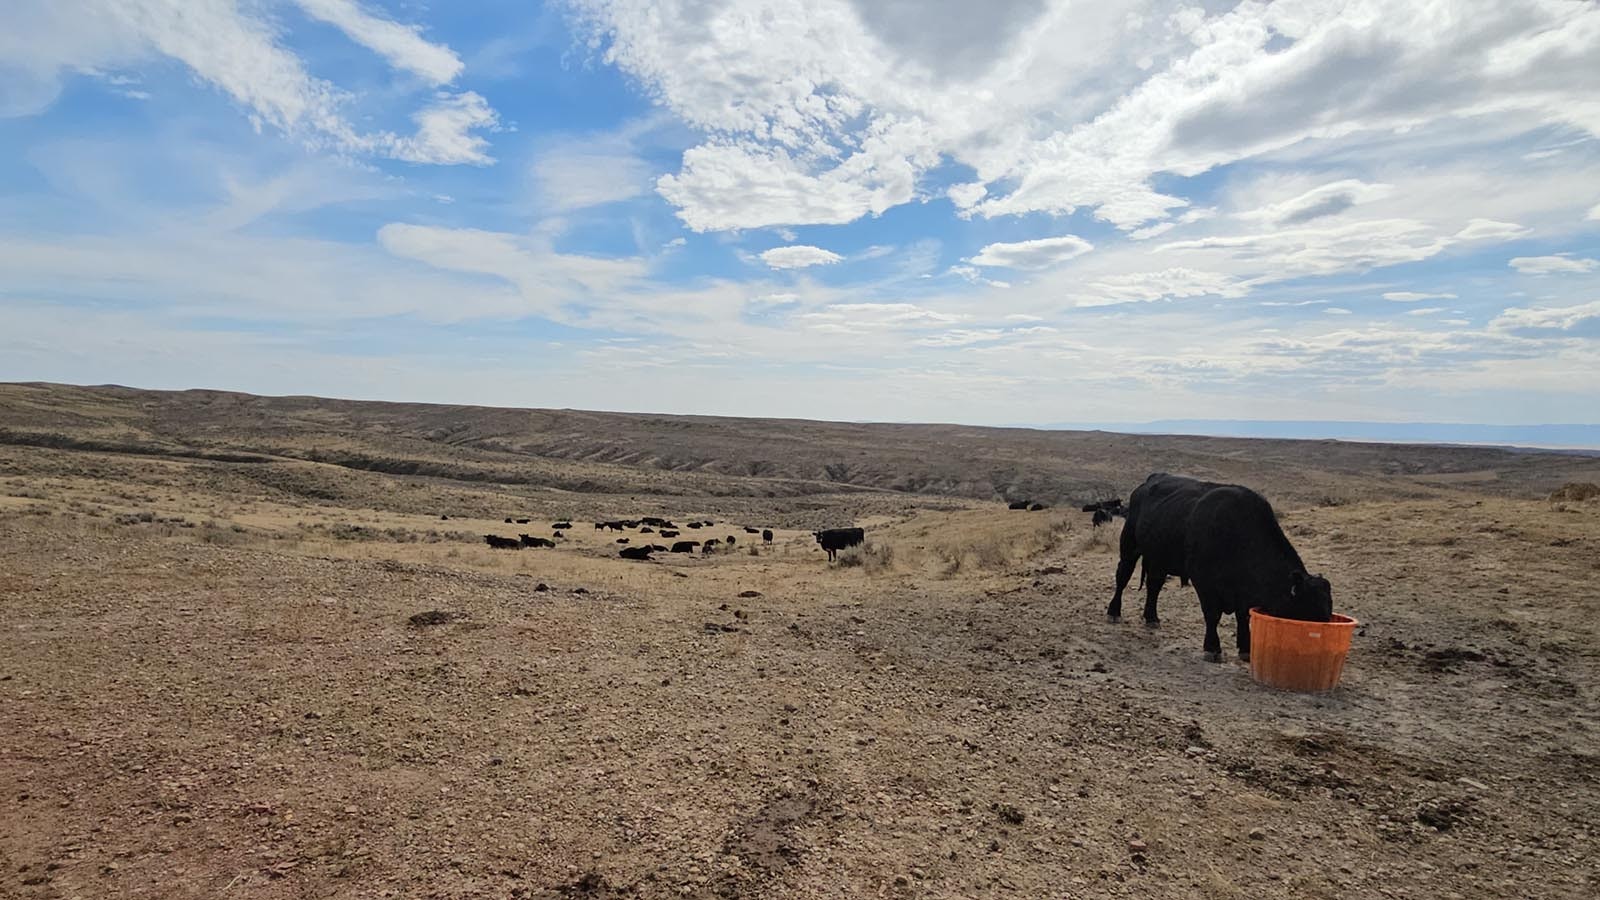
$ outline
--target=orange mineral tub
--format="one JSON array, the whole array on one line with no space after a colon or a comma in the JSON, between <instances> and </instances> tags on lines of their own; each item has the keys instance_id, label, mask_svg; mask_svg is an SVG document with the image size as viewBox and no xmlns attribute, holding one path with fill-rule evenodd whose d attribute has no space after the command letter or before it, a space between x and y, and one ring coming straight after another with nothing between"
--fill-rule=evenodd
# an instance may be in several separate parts
<instances>
[{"instance_id":1,"label":"orange mineral tub","mask_svg":"<svg viewBox=\"0 0 1600 900\"><path fill-rule=\"evenodd\" d=\"M1350 617L1334 613L1330 622L1314 622L1280 618L1252 609L1250 613L1251 672L1256 681L1281 689L1306 692L1328 691L1338 685L1352 636L1359 623Z\"/></svg>"}]
</instances>

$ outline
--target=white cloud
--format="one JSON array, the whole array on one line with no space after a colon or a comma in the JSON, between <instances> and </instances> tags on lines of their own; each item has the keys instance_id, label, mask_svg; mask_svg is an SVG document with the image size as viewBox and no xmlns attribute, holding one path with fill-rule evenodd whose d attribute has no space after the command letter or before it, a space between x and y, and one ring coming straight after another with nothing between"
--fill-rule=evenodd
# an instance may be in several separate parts
<instances>
[{"instance_id":1,"label":"white cloud","mask_svg":"<svg viewBox=\"0 0 1600 900\"><path fill-rule=\"evenodd\" d=\"M917 198L921 177L949 160L970 167L976 177L944 192L966 215L1068 214L1081 209L1129 231L1187 204L1152 187L1161 172L1190 177L1223 165L1318 142L1375 143L1471 119L1510 134L1549 126L1600 132L1592 59L1600 49L1600 8L1541 0L1457 0L1446 14L1433 4L1357 0L1335 5L1296 0L1242 3L1210 16L1199 7L1170 11L1042 0L1004 4L991 16L975 15L968 4L913 5L814 0L568 0L606 59L640 82L665 107L707 136L660 189L690 227L703 230L850 221ZM1283 213L1296 221L1347 202L1334 193Z\"/></svg>"},{"instance_id":2,"label":"white cloud","mask_svg":"<svg viewBox=\"0 0 1600 900\"><path fill-rule=\"evenodd\" d=\"M914 304L904 303L847 303L830 305L816 312L802 314L798 318L814 330L832 333L860 334L872 331L924 328L946 326L960 322L964 317L937 312Z\"/></svg>"},{"instance_id":3,"label":"white cloud","mask_svg":"<svg viewBox=\"0 0 1600 900\"><path fill-rule=\"evenodd\" d=\"M428 42L422 37L418 28L400 24L369 12L354 0L294 0L309 16L332 25L353 41L384 57L395 67L420 75L435 85L444 85L454 80L464 69L462 62L448 47Z\"/></svg>"},{"instance_id":4,"label":"white cloud","mask_svg":"<svg viewBox=\"0 0 1600 900\"><path fill-rule=\"evenodd\" d=\"M539 156L532 168L542 206L550 212L564 212L627 200L649 193L652 175L649 165L642 159L625 151L604 146L591 148L579 143L561 145Z\"/></svg>"},{"instance_id":5,"label":"white cloud","mask_svg":"<svg viewBox=\"0 0 1600 900\"><path fill-rule=\"evenodd\" d=\"M1343 316L1351 314L1351 310L1341 307L1329 306L1322 311L1326 314Z\"/></svg>"},{"instance_id":6,"label":"white cloud","mask_svg":"<svg viewBox=\"0 0 1600 900\"><path fill-rule=\"evenodd\" d=\"M1573 258L1569 255L1559 254L1558 255L1512 258L1508 264L1520 273L1534 275L1543 275L1561 273L1582 273L1591 271L1600 265L1600 261L1586 258Z\"/></svg>"},{"instance_id":7,"label":"white cloud","mask_svg":"<svg viewBox=\"0 0 1600 900\"><path fill-rule=\"evenodd\" d=\"M1582 322L1600 320L1600 300L1571 306L1559 307L1519 307L1507 308L1488 325L1491 330L1504 331L1535 330L1552 330L1569 331Z\"/></svg>"},{"instance_id":8,"label":"white cloud","mask_svg":"<svg viewBox=\"0 0 1600 900\"><path fill-rule=\"evenodd\" d=\"M1077 306L1098 306L1132 302L1211 295L1226 297L1242 297L1249 289L1228 274L1179 268L1107 276L1089 284L1087 290L1075 296Z\"/></svg>"},{"instance_id":9,"label":"white cloud","mask_svg":"<svg viewBox=\"0 0 1600 900\"><path fill-rule=\"evenodd\" d=\"M1383 292L1383 298L1390 301L1407 303L1433 299L1457 299L1457 295L1452 293L1442 293L1403 291Z\"/></svg>"},{"instance_id":10,"label":"white cloud","mask_svg":"<svg viewBox=\"0 0 1600 900\"><path fill-rule=\"evenodd\" d=\"M972 284L980 284L1000 288L1008 288L1012 285L1008 282L989 279L982 274L981 270L974 266L962 264L951 266L945 274L955 275Z\"/></svg>"},{"instance_id":11,"label":"white cloud","mask_svg":"<svg viewBox=\"0 0 1600 900\"><path fill-rule=\"evenodd\" d=\"M410 138L383 131L359 132L345 116L352 95L328 81L311 75L304 61L281 40L282 27L253 4L243 6L231 0L81 0L75 4L50 0L19 0L7 8L7 27L0 30L0 115L31 115L46 109L60 93L62 79L77 72L117 72L167 57L185 65L198 79L222 92L243 108L256 128L271 128L312 145L358 154L379 153L410 161L441 164L489 162L482 140L467 131L495 124L495 114L475 92L438 96L414 115L419 132ZM385 56L393 64L437 81L460 66L448 49L426 42L412 29L375 17L347 0L306 0L319 18L334 22L352 38Z\"/></svg>"},{"instance_id":12,"label":"white cloud","mask_svg":"<svg viewBox=\"0 0 1600 900\"><path fill-rule=\"evenodd\" d=\"M1291 198L1266 205L1258 209L1241 214L1241 218L1264 221L1279 225L1296 225L1320 218L1338 215L1360 204L1391 195L1393 187L1387 184L1369 184L1356 179L1347 179L1322 185Z\"/></svg>"},{"instance_id":13,"label":"white cloud","mask_svg":"<svg viewBox=\"0 0 1600 900\"><path fill-rule=\"evenodd\" d=\"M1532 230L1520 225L1480 218L1474 218L1454 236L1457 240L1466 241L1496 240L1501 241L1511 240L1527 236Z\"/></svg>"},{"instance_id":14,"label":"white cloud","mask_svg":"<svg viewBox=\"0 0 1600 900\"><path fill-rule=\"evenodd\" d=\"M760 254L760 259L772 269L793 269L832 264L842 261L843 257L828 250L808 245L793 245L766 250Z\"/></svg>"},{"instance_id":15,"label":"white cloud","mask_svg":"<svg viewBox=\"0 0 1600 900\"><path fill-rule=\"evenodd\" d=\"M405 161L432 164L462 164L487 165L495 162L487 153L488 140L473 132L480 129L495 129L498 125L498 117L481 95L468 91L457 95L439 94L431 105L416 113L413 118L417 125L417 133L412 137L386 139L392 157Z\"/></svg>"},{"instance_id":16,"label":"white cloud","mask_svg":"<svg viewBox=\"0 0 1600 900\"><path fill-rule=\"evenodd\" d=\"M1442 307L1424 307L1407 310L1405 314L1412 316L1426 316L1447 311Z\"/></svg>"},{"instance_id":17,"label":"white cloud","mask_svg":"<svg viewBox=\"0 0 1600 900\"><path fill-rule=\"evenodd\" d=\"M1090 252L1094 248L1091 243L1077 236L1068 234L1057 237L1046 238L1010 243L992 243L983 247L969 262L981 266L1026 269L1044 269Z\"/></svg>"},{"instance_id":18,"label":"white cloud","mask_svg":"<svg viewBox=\"0 0 1600 900\"><path fill-rule=\"evenodd\" d=\"M1586 215L1586 219L1590 221L1600 221L1600 204L1597 204L1591 208Z\"/></svg>"}]
</instances>

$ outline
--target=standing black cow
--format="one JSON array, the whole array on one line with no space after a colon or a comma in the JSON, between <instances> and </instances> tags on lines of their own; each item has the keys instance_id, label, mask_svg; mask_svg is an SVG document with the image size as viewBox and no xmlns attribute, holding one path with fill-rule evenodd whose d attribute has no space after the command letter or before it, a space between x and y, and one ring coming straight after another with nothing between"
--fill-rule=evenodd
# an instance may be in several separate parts
<instances>
[{"instance_id":1,"label":"standing black cow","mask_svg":"<svg viewBox=\"0 0 1600 900\"><path fill-rule=\"evenodd\" d=\"M762 539L764 543L769 544L773 542L773 532L769 529L763 529L761 533Z\"/></svg>"},{"instance_id":2,"label":"standing black cow","mask_svg":"<svg viewBox=\"0 0 1600 900\"><path fill-rule=\"evenodd\" d=\"M816 541L827 553L829 561L837 560L837 552L842 549L859 545L864 542L864 529L858 528L836 528L813 532Z\"/></svg>"},{"instance_id":3,"label":"standing black cow","mask_svg":"<svg viewBox=\"0 0 1600 900\"><path fill-rule=\"evenodd\" d=\"M1120 621L1122 595L1141 556L1147 596L1143 617L1147 626L1158 626L1157 597L1166 578L1176 574L1182 584L1194 583L1206 622L1204 649L1208 660L1221 661L1217 624L1224 613L1236 615L1236 644L1242 659L1249 659L1249 609L1260 606L1268 615L1312 621L1328 621L1332 614L1331 588L1325 578L1308 573L1302 561L1279 526L1269 503L1258 494L1242 486L1219 484L1160 473L1152 475L1131 495L1122 534L1115 593L1106 611L1112 622Z\"/></svg>"},{"instance_id":4,"label":"standing black cow","mask_svg":"<svg viewBox=\"0 0 1600 900\"><path fill-rule=\"evenodd\" d=\"M1110 523L1113 519L1112 513L1107 510L1100 508L1093 509L1092 520L1092 526L1097 528L1104 524Z\"/></svg>"},{"instance_id":5,"label":"standing black cow","mask_svg":"<svg viewBox=\"0 0 1600 900\"><path fill-rule=\"evenodd\" d=\"M679 541L674 543L670 548L670 552L677 553L692 553L700 542L691 540L687 541Z\"/></svg>"}]
</instances>

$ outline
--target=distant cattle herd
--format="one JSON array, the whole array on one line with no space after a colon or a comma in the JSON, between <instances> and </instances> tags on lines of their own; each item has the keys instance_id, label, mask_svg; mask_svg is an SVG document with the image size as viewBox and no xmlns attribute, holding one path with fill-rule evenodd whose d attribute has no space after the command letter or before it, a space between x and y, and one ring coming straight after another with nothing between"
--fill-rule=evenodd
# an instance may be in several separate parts
<instances>
[{"instance_id":1,"label":"distant cattle herd","mask_svg":"<svg viewBox=\"0 0 1600 900\"><path fill-rule=\"evenodd\" d=\"M1273 510L1264 498L1247 488L1156 473L1134 490L1126 505L1119 496L1081 504L1094 529L1124 517L1114 593L1106 612L1112 622L1120 621L1123 594L1137 566L1141 571L1140 584L1147 594L1142 618L1149 627L1158 625L1157 599L1165 579L1176 575L1183 586L1193 585L1200 600L1206 626L1203 648L1208 659L1221 659L1217 626L1222 614L1235 615L1239 656L1249 659L1249 612L1253 607L1277 617L1326 622L1332 617L1331 587L1325 578L1310 573L1279 526ZM701 519L678 525L664 517L594 521L594 531L654 535L671 544L633 544L630 536L614 539L622 559L647 562L660 553L708 555L737 544L737 534L693 540L676 540L684 529L701 531L715 527L715 520ZM816 545L834 562L842 551L865 544L867 535L862 527L836 527L812 532ZM554 548L572 526L570 520L552 523L553 537L483 535L491 549ZM1042 511L1049 506L1031 499L1007 502L1009 510ZM745 535L759 535L764 545L774 543L773 529L742 525ZM511 515L504 522L524 525L532 520Z\"/></svg>"}]
</instances>

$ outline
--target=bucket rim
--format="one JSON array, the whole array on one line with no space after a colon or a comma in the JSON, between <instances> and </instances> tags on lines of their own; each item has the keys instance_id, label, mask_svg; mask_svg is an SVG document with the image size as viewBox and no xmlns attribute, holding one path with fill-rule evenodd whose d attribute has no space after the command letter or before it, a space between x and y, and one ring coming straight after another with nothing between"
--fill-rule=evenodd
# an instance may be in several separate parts
<instances>
[{"instance_id":1,"label":"bucket rim","mask_svg":"<svg viewBox=\"0 0 1600 900\"><path fill-rule=\"evenodd\" d=\"M1328 622L1317 622L1274 616L1262 611L1260 607L1252 607L1250 611L1251 617L1310 627L1316 626L1325 627L1331 626L1352 628L1357 627L1362 623L1352 617L1344 614L1334 613Z\"/></svg>"}]
</instances>

